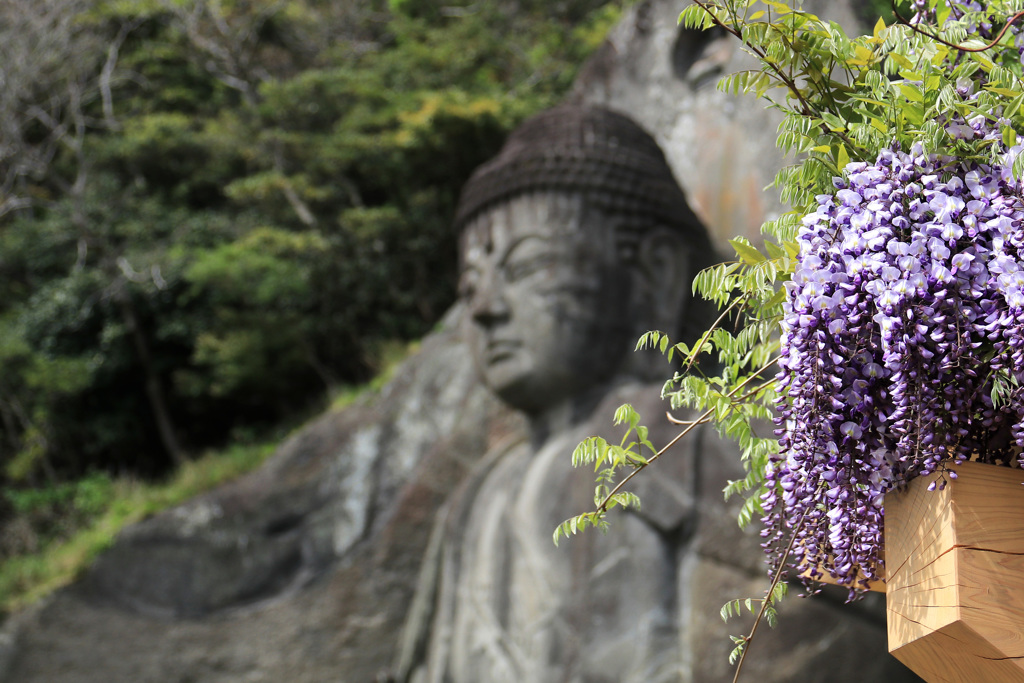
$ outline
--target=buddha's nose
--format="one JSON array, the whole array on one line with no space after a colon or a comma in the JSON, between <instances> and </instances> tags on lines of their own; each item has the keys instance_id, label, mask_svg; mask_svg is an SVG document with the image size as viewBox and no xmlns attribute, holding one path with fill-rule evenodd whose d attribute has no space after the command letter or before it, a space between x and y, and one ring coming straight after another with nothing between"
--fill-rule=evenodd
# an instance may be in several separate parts
<instances>
[{"instance_id":1,"label":"buddha's nose","mask_svg":"<svg viewBox=\"0 0 1024 683\"><path fill-rule=\"evenodd\" d=\"M504 286L499 275L494 272L483 278L478 288L470 302L470 313L474 321L481 326L489 327L507 320L510 316L510 308L505 296Z\"/></svg>"}]
</instances>

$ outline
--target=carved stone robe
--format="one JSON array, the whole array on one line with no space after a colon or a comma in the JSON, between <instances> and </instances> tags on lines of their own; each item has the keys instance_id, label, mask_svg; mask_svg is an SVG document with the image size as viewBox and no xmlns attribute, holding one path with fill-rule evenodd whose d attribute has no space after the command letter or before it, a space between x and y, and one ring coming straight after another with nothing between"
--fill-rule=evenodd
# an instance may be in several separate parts
<instances>
[{"instance_id":1,"label":"carved stone robe","mask_svg":"<svg viewBox=\"0 0 1024 683\"><path fill-rule=\"evenodd\" d=\"M652 428L652 442L663 445L679 428L667 424L656 386L633 386L613 392L585 423L534 448L524 440L508 442L493 448L448 504L436 526L407 627L397 670L399 680L419 683L609 683L717 682L731 678L729 633L746 632L750 619L725 625L718 610L729 598L759 597L768 586L756 533L743 533L736 527L734 506L725 506L721 492L729 476L739 476L738 456L709 429L697 430L635 480L644 505L642 511L613 514L607 535L593 529L554 545L551 532L566 518L594 508L592 469L573 470L569 459L576 444L590 434L607 434L615 406L631 401ZM829 599L788 600L779 631L762 630L746 664L753 681L899 681L916 679L885 652L884 624L875 611L839 605ZM863 652L878 653L865 664Z\"/></svg>"}]
</instances>

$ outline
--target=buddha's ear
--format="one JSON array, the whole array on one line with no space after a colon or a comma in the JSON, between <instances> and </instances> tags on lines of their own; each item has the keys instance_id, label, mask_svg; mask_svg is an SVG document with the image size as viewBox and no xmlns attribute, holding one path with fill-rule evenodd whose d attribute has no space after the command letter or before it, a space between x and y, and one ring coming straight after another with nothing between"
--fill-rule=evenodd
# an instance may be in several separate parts
<instances>
[{"instance_id":1,"label":"buddha's ear","mask_svg":"<svg viewBox=\"0 0 1024 683\"><path fill-rule=\"evenodd\" d=\"M693 275L690 248L672 229L658 226L645 232L639 243L636 260L640 282L639 293L650 312L651 329L657 329L672 335L676 332L684 302L691 297Z\"/></svg>"}]
</instances>

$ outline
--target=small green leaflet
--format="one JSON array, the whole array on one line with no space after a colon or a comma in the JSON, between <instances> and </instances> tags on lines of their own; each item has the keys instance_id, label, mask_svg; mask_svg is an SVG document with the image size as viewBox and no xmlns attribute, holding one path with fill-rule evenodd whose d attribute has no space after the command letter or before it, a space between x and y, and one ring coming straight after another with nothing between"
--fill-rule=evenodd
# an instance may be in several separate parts
<instances>
[{"instance_id":1,"label":"small green leaflet","mask_svg":"<svg viewBox=\"0 0 1024 683\"><path fill-rule=\"evenodd\" d=\"M741 261L749 265L755 265L766 260L766 257L758 250L751 245L743 238L729 239L729 244L734 248Z\"/></svg>"}]
</instances>

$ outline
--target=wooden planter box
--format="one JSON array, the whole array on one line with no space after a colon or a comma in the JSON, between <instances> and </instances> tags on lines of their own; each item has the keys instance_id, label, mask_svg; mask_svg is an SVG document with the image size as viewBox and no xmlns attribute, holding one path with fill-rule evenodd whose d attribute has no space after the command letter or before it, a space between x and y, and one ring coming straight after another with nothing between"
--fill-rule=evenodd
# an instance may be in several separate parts
<instances>
[{"instance_id":1,"label":"wooden planter box","mask_svg":"<svg viewBox=\"0 0 1024 683\"><path fill-rule=\"evenodd\" d=\"M933 477L916 478L905 491L885 495L886 592L889 652L928 682L1024 682L1024 474L1024 470L967 462L957 468L958 479L950 481L942 492L925 490Z\"/></svg>"}]
</instances>

